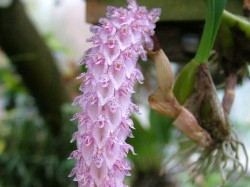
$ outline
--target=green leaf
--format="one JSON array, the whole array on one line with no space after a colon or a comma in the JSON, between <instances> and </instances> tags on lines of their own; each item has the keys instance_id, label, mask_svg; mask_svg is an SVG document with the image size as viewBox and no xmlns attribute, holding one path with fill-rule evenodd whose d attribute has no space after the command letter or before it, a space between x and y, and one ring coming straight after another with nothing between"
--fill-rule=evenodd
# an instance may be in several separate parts
<instances>
[{"instance_id":1,"label":"green leaf","mask_svg":"<svg viewBox=\"0 0 250 187\"><path fill-rule=\"evenodd\" d=\"M164 145L169 142L171 135L172 130L173 128L173 124L172 126L173 119L171 119L153 110L150 110L150 123L151 125L150 130L154 135L155 139L154 137L155 142L159 142L159 144L163 144Z\"/></svg>"},{"instance_id":2,"label":"green leaf","mask_svg":"<svg viewBox=\"0 0 250 187\"><path fill-rule=\"evenodd\" d=\"M193 59L184 67L177 77L177 78L174 84L173 91L175 96L181 105L190 97L194 90L194 85L195 77L199 64L195 59Z\"/></svg>"},{"instance_id":3,"label":"green leaf","mask_svg":"<svg viewBox=\"0 0 250 187\"><path fill-rule=\"evenodd\" d=\"M227 1L228 0L208 0L208 12L206 17L205 24L202 36L201 41L196 54L195 59L196 61L200 63L204 63L207 62L210 55L211 50L214 44L214 43L217 33L219 27L222 14Z\"/></svg>"},{"instance_id":4,"label":"green leaf","mask_svg":"<svg viewBox=\"0 0 250 187\"><path fill-rule=\"evenodd\" d=\"M166 145L170 138L173 126L171 125L172 121L171 119L164 116L152 110L150 112L150 123L151 123L149 128L144 128L136 118L133 118L134 124L136 129L133 132L134 138L127 139L127 142L133 146L135 151L136 155L129 154L130 159L134 162L136 169L142 171L149 171L153 169L160 170L161 166L164 156L164 149Z\"/></svg>"}]
</instances>

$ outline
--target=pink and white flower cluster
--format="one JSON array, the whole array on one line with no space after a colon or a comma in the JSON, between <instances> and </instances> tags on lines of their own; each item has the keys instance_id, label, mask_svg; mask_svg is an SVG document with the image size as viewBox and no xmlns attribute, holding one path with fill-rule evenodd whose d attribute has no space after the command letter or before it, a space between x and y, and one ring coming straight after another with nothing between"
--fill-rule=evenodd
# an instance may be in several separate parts
<instances>
[{"instance_id":1,"label":"pink and white flower cluster","mask_svg":"<svg viewBox=\"0 0 250 187\"><path fill-rule=\"evenodd\" d=\"M138 107L131 101L132 94L135 93L134 86L136 82L143 83L143 76L136 64L139 58L143 60L147 58L145 49L153 49L153 42L151 37L154 33L155 23L159 18L160 13L160 9L153 9L149 11L143 6L138 6L135 0L127 0L128 4L128 8L107 7L107 18L101 18L98 26L92 26L91 31L95 35L86 41L93 43L93 47L87 50L84 59L81 64L87 66L87 72L82 74L77 78L82 78L83 82L79 89L84 93L75 98L74 105L80 105L81 111L75 114L73 119L78 119L78 131L74 133L72 141L77 140L77 150L73 151L69 158L76 158L76 165L72 170L70 176L75 175L74 181L78 181L78 187L124 187L123 181L125 176L129 176L131 168L126 159L128 151L133 151L133 147L125 142L127 137L132 137L131 128L133 128L133 122L130 117L133 112L138 111Z\"/></svg>"}]
</instances>

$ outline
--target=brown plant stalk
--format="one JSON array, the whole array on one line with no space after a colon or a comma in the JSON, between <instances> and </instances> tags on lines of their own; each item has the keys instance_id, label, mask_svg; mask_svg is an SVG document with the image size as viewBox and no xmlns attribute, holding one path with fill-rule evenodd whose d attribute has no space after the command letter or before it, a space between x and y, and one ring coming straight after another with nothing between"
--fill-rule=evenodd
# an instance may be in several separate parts
<instances>
[{"instance_id":1,"label":"brown plant stalk","mask_svg":"<svg viewBox=\"0 0 250 187\"><path fill-rule=\"evenodd\" d=\"M226 114L229 115L230 113L231 108L234 101L235 93L235 89L237 82L237 74L235 73L230 73L228 77L226 78L225 85L224 96L222 102L223 108Z\"/></svg>"}]
</instances>

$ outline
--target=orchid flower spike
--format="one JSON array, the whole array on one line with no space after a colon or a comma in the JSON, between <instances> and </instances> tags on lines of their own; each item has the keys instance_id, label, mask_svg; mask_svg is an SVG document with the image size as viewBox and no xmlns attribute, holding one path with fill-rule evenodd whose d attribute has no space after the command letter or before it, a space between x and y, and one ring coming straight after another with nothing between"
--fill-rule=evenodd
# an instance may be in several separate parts
<instances>
[{"instance_id":1,"label":"orchid flower spike","mask_svg":"<svg viewBox=\"0 0 250 187\"><path fill-rule=\"evenodd\" d=\"M128 151L134 152L133 147L125 142L127 137L132 137L133 122L130 117L132 113L138 111L138 107L131 101L131 95L136 92L133 87L136 82L143 83L143 76L136 64L139 58L145 61L147 59L146 50L153 50L153 42L151 37L154 33L155 23L159 18L160 13L160 9L153 9L149 11L143 6L138 6L135 0L127 0L128 4L128 8L118 8L110 6L107 9L107 18L100 18L98 26L92 26L90 29L94 35L86 41L92 43L94 46L87 51L81 64L86 66L87 72L80 74L78 78L82 78L83 82L80 88L82 95L76 97L72 105L80 105L81 111L75 114L72 119L78 119L78 131L73 134L72 143L75 139L77 143L77 150L73 151L69 158L76 159L76 165L72 170L69 176L75 176L74 180L78 182L78 187L125 187L123 181L125 177L130 175L131 168L126 158Z\"/></svg>"}]
</instances>

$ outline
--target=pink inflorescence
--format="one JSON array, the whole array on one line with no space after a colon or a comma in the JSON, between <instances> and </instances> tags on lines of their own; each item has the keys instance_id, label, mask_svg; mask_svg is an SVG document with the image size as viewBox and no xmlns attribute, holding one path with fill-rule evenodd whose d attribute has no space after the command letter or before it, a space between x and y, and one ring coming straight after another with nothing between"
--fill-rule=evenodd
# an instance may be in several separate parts
<instances>
[{"instance_id":1,"label":"pink inflorescence","mask_svg":"<svg viewBox=\"0 0 250 187\"><path fill-rule=\"evenodd\" d=\"M154 33L155 23L159 18L160 13L160 9L153 9L149 11L143 6L138 6L135 0L128 0L128 8L107 7L107 18L101 18L98 26L92 26L90 30L95 35L86 41L93 43L93 47L87 51L81 64L87 66L87 72L82 74L77 78L82 78L83 82L79 89L84 93L76 98L73 105L80 105L81 111L73 116L73 119L78 119L78 131L74 133L71 142L77 140L77 150L73 151L69 158L76 158L76 165L72 170L69 176L75 175L74 181L78 181L78 187L126 187L123 183L125 176L129 176L131 168L126 159L128 151L133 151L133 147L125 142L127 137L132 137L131 128L133 128L133 122L130 117L134 111L138 111L138 107L131 101L131 96L135 92L133 87L136 81L142 84L143 76L140 70L136 65L139 57L143 60L147 58L145 49L153 49L153 42L151 37Z\"/></svg>"}]
</instances>

